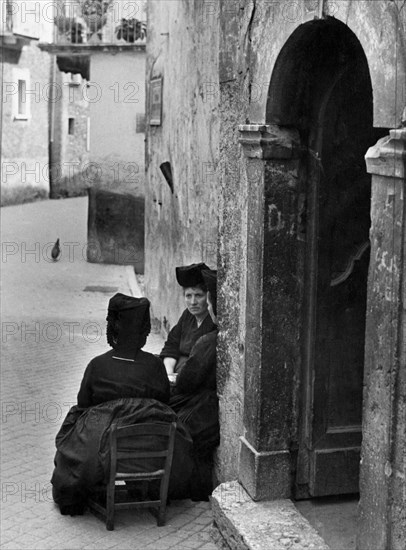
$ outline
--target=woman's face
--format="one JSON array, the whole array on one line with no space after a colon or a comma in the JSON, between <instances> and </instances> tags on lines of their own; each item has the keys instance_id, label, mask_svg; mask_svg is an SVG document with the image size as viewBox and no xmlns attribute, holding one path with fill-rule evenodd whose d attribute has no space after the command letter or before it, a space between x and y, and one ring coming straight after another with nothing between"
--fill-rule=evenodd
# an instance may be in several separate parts
<instances>
[{"instance_id":1,"label":"woman's face","mask_svg":"<svg viewBox=\"0 0 406 550\"><path fill-rule=\"evenodd\" d=\"M206 313L208 309L207 298L207 293L201 289L197 287L191 287L185 289L184 294L185 301L187 309L195 316L200 316Z\"/></svg>"}]
</instances>

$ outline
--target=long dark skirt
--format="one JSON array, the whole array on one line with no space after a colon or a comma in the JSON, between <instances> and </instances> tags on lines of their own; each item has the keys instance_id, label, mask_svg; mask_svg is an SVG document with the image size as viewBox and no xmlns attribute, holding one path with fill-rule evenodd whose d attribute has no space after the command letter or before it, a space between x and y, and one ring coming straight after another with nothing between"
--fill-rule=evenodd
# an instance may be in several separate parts
<instances>
[{"instance_id":1,"label":"long dark skirt","mask_svg":"<svg viewBox=\"0 0 406 550\"><path fill-rule=\"evenodd\" d=\"M190 487L190 495L193 500L207 500L213 489L212 469L213 467L213 456L215 448L219 445L220 438L219 431L219 414L217 393L213 390L204 390L195 394L176 394L171 397L170 405L177 414L179 419L187 428L193 440L193 460L194 464Z\"/></svg>"},{"instance_id":2,"label":"long dark skirt","mask_svg":"<svg viewBox=\"0 0 406 550\"><path fill-rule=\"evenodd\" d=\"M56 438L57 450L54 461L55 467L51 481L54 501L58 504L62 513L74 514L83 512L90 491L96 486L107 482L109 467L109 452L108 441L109 429L114 421L123 426L143 422L171 422L177 420L176 414L166 405L153 399L133 398L111 401L86 409L74 407L69 411ZM169 495L173 498L188 498L190 491L190 480L193 467L192 442L187 430L182 423L178 423L169 490ZM140 442L139 449L156 450L156 442L151 438L145 438ZM143 463L137 464L137 468L141 471L150 469L152 465Z\"/></svg>"}]
</instances>

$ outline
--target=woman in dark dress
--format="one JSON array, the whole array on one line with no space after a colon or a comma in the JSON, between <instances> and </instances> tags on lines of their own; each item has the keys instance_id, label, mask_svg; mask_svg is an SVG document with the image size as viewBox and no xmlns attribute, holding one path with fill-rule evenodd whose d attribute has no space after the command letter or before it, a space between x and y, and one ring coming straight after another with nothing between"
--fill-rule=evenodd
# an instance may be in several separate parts
<instances>
[{"instance_id":1,"label":"woman in dark dress","mask_svg":"<svg viewBox=\"0 0 406 550\"><path fill-rule=\"evenodd\" d=\"M212 471L214 450L219 445L219 438L218 401L216 389L216 355L217 333L216 302L216 271L208 269L202 269L201 273L207 292L207 313L210 317L213 324L211 331L197 339L188 356L178 369L176 379L173 383L170 405L177 414L179 419L186 425L193 440L193 448L194 468L191 480L190 492L192 500L207 500L213 489Z\"/></svg>"},{"instance_id":2,"label":"woman in dark dress","mask_svg":"<svg viewBox=\"0 0 406 550\"><path fill-rule=\"evenodd\" d=\"M142 351L151 328L149 310L149 301L145 298L135 298L121 294L117 294L109 301L107 321L107 341L113 349L91 360L86 369L77 398L78 406L86 408L108 401L125 397L140 397L153 398L166 404L169 399L169 384L160 360L152 354Z\"/></svg>"},{"instance_id":3,"label":"woman in dark dress","mask_svg":"<svg viewBox=\"0 0 406 550\"><path fill-rule=\"evenodd\" d=\"M200 337L215 330L216 326L213 322L208 312L207 295L207 291L202 274L202 269L210 269L203 263L176 268L176 277L179 284L183 289L186 307L178 322L169 333L166 341L160 355L164 362L166 370L170 379L173 379L172 375L178 373L185 362L188 358L194 345Z\"/></svg>"},{"instance_id":4,"label":"woman in dark dress","mask_svg":"<svg viewBox=\"0 0 406 550\"><path fill-rule=\"evenodd\" d=\"M161 360L155 356L142 350L150 330L149 301L145 298L136 298L117 293L109 302L107 321L107 341L114 349L93 359L86 369L78 395L78 404L70 410L56 438L55 468L52 479L54 501L59 505L61 513L74 515L83 513L89 493L96 486L106 482L109 462L108 431L113 422L123 425L144 422L172 422L177 420L176 416L167 404L169 399L169 383L166 372ZM188 490L189 477L193 466L191 456L192 443L186 428L179 422L177 433L169 492L175 498ZM137 466L145 470L149 466L145 463ZM150 449L155 443L150 441L145 448ZM140 441L142 449L145 443Z\"/></svg>"}]
</instances>

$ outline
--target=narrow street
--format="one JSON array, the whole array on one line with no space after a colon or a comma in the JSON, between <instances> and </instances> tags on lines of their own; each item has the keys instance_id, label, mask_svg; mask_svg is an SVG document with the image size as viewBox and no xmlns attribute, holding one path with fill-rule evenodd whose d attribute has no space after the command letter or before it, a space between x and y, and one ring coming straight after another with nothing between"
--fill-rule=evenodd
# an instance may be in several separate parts
<instances>
[{"instance_id":1,"label":"narrow street","mask_svg":"<svg viewBox=\"0 0 406 550\"><path fill-rule=\"evenodd\" d=\"M103 523L88 512L82 517L62 516L52 501L51 479L55 449L54 439L67 412L76 401L76 396L84 369L91 358L107 350L105 335L105 321L108 299L117 292L141 295L130 267L92 264L86 263L87 197L56 201L47 201L2 208L2 351L1 372L2 428L1 445L2 453L1 548L6 549L125 549L193 549L212 550L216 548L210 536L212 518L209 502L173 501L168 508L166 526L158 528L154 517L147 511L124 511L117 514L115 531L109 532ZM159 351L162 341L159 335L151 335L145 349L154 352ZM62 254L58 262L51 261L51 248L56 239L60 238Z\"/></svg>"}]
</instances>

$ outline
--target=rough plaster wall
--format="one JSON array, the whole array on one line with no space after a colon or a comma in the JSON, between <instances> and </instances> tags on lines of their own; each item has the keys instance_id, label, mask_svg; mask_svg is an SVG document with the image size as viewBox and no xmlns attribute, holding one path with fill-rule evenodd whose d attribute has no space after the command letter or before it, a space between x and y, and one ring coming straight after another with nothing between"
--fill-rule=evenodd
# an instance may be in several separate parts
<instances>
[{"instance_id":1,"label":"rough plaster wall","mask_svg":"<svg viewBox=\"0 0 406 550\"><path fill-rule=\"evenodd\" d=\"M221 329L218 346L218 391L220 400L221 442L217 458L217 475L220 481L228 481L236 478L238 474L239 437L243 434L242 420L244 391L246 274L247 270L247 198L250 188L241 149L238 143L239 136L238 124L244 123L248 108L246 81L248 73L247 60L240 54L244 46L241 42L241 25L238 10L230 10L228 2L221 2L221 37L219 57L220 91L220 163L221 191L219 207L219 290L218 306ZM240 56L245 64L240 64Z\"/></svg>"},{"instance_id":2,"label":"rough plaster wall","mask_svg":"<svg viewBox=\"0 0 406 550\"><path fill-rule=\"evenodd\" d=\"M392 490L395 495L394 500L396 504L392 506L391 515L391 520L394 527L392 537L400 549L405 540L406 524L406 508L405 504L406 490L405 462L406 458L406 440L405 436L406 430L406 350L406 237L406 202L403 196L403 204L404 212L403 216L404 224L404 235L400 261L402 267L401 288L401 305L400 309L399 344L398 354L399 358L399 370L398 391L395 409L396 421L395 445L393 451L394 460L396 467L396 471L392 478Z\"/></svg>"},{"instance_id":3,"label":"rough plaster wall","mask_svg":"<svg viewBox=\"0 0 406 550\"><path fill-rule=\"evenodd\" d=\"M217 370L220 407L221 443L218 454L217 470L220 481L228 481L236 478L238 469L239 437L242 433L244 354L246 276L247 249L246 242L242 236L247 223L246 217L247 213L245 206L249 189L246 176L237 172L240 151L232 146L236 139L237 118L234 103L238 95L237 82L223 82L221 86L221 102L222 118L220 138L221 199L219 207L219 276L218 283L220 290L218 300L219 322L221 328L218 343L218 365Z\"/></svg>"},{"instance_id":4,"label":"rough plaster wall","mask_svg":"<svg viewBox=\"0 0 406 550\"><path fill-rule=\"evenodd\" d=\"M137 132L137 114L145 114L145 51L132 51L130 52L119 52L114 55L110 52L93 54L91 58L91 80L93 84L89 96L92 100L90 104L90 161L98 165L98 175L94 182L113 190L121 189L142 197L144 193L144 160L145 156L144 139L144 132Z\"/></svg>"},{"instance_id":5,"label":"rough plaster wall","mask_svg":"<svg viewBox=\"0 0 406 550\"><path fill-rule=\"evenodd\" d=\"M163 75L162 126L147 126L146 253L145 279L146 293L152 304L153 314L165 331L174 325L184 307L182 293L175 280L175 266L202 261L215 269L217 257L217 208L218 186L216 173L218 138L217 115L218 94L207 95L206 90L212 85L218 86L218 18L208 21L205 12L206 2L179 0L154 0L148 3L147 86L148 91L149 75L158 73ZM162 162L171 162L174 186L172 193L159 168Z\"/></svg>"},{"instance_id":6,"label":"rough plaster wall","mask_svg":"<svg viewBox=\"0 0 406 550\"><path fill-rule=\"evenodd\" d=\"M9 95L2 97L3 107L1 124L2 128L2 185L8 187L26 185L42 187L48 190L49 186L47 169L48 163L48 111L49 103L47 99L48 85L50 77L50 55L40 51L35 40L28 45L24 46L19 59L14 58L13 53L4 49L3 66L3 85L14 83L13 69L30 69L30 83L28 91L32 90L33 94L27 94L27 99L30 103L31 117L27 120L14 120L13 105L13 97ZM8 170L8 174L4 173L5 163L14 163ZM15 173L11 174L12 167Z\"/></svg>"}]
</instances>

